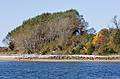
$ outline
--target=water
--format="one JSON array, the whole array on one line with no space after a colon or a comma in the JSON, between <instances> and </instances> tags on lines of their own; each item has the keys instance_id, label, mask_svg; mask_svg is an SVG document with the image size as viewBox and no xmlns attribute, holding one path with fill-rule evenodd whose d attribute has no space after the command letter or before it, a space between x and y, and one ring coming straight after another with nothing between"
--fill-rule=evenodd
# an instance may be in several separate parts
<instances>
[{"instance_id":1,"label":"water","mask_svg":"<svg viewBox=\"0 0 120 79\"><path fill-rule=\"evenodd\" d=\"M45 62L0 62L0 79L120 79L120 63L107 63L103 62L105 63L95 62L75 62L67 63L63 62L61 63L53 62L55 63L51 62L53 63Z\"/></svg>"}]
</instances>

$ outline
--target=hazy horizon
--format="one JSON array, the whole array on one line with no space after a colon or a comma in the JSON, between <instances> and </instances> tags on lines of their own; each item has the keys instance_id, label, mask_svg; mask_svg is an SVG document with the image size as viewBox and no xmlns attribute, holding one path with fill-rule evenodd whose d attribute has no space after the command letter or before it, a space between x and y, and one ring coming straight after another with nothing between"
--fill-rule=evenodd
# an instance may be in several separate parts
<instances>
[{"instance_id":1,"label":"hazy horizon","mask_svg":"<svg viewBox=\"0 0 120 79\"><path fill-rule=\"evenodd\" d=\"M95 0L81 0L77 1L71 0L61 0L59 1L55 0L49 1L51 0L41 1L36 1L30 0L32 1L26 0L20 0L22 1L14 0L10 1L6 0L2 0L1 2L0 0L0 11L1 9L0 16L0 25L2 29L0 29L0 46L4 46L4 44L2 44L2 40L4 39L8 32L9 32L18 26L22 24L23 21L33 17L42 13L48 12L52 13L54 12L65 11L71 9L76 9L79 13L79 14L84 16L85 20L88 22L90 27L93 27L98 31L102 28L106 27L110 25L110 27L112 23L111 21L114 15L116 15L120 16L120 8L119 6L120 0L99 0L101 1Z\"/></svg>"}]
</instances>

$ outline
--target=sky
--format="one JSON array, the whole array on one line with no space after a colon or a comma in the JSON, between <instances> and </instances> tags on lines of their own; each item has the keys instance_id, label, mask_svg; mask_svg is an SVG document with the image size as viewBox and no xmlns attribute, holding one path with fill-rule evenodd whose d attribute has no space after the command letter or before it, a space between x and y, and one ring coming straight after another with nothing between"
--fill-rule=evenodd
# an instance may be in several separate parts
<instances>
[{"instance_id":1,"label":"sky","mask_svg":"<svg viewBox=\"0 0 120 79\"><path fill-rule=\"evenodd\" d=\"M3 38L4 39L8 32L9 32L18 26L22 24L23 21L33 17L37 15L40 15L41 13L50 12L52 13L55 12L63 11L71 9L76 9L79 13L79 14L84 16L85 20L89 23L89 26L94 28L98 31L103 28L106 28L112 24L112 19L114 15L120 16L120 0L0 0L0 46L4 46L4 44L2 42Z\"/></svg>"}]
</instances>

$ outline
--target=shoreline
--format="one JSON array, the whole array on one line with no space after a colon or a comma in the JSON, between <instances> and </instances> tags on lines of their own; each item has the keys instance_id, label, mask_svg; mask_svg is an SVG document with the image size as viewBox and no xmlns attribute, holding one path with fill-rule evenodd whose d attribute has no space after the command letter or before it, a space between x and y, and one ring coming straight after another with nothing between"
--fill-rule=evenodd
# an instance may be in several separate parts
<instances>
[{"instance_id":1,"label":"shoreline","mask_svg":"<svg viewBox=\"0 0 120 79\"><path fill-rule=\"evenodd\" d=\"M120 62L120 56L118 55L114 55L104 56L90 55L42 55L28 54L17 55L19 54L15 55L0 55L0 61L16 61L20 62L18 61L33 62L38 62L36 61L41 62Z\"/></svg>"},{"instance_id":2,"label":"shoreline","mask_svg":"<svg viewBox=\"0 0 120 79\"><path fill-rule=\"evenodd\" d=\"M24 59L19 61L26 62L119 62L120 64L120 60L66 60L62 59L58 60L52 59L35 59L27 60L29 59Z\"/></svg>"}]
</instances>

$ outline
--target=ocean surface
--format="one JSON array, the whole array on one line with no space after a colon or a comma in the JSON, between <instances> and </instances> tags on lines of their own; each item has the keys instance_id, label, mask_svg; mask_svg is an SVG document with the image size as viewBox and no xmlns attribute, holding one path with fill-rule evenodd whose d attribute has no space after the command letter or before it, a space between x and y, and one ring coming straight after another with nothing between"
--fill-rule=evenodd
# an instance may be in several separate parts
<instances>
[{"instance_id":1,"label":"ocean surface","mask_svg":"<svg viewBox=\"0 0 120 79\"><path fill-rule=\"evenodd\" d=\"M120 79L120 63L116 63L94 62L7 62L1 61L0 64L0 79Z\"/></svg>"}]
</instances>

